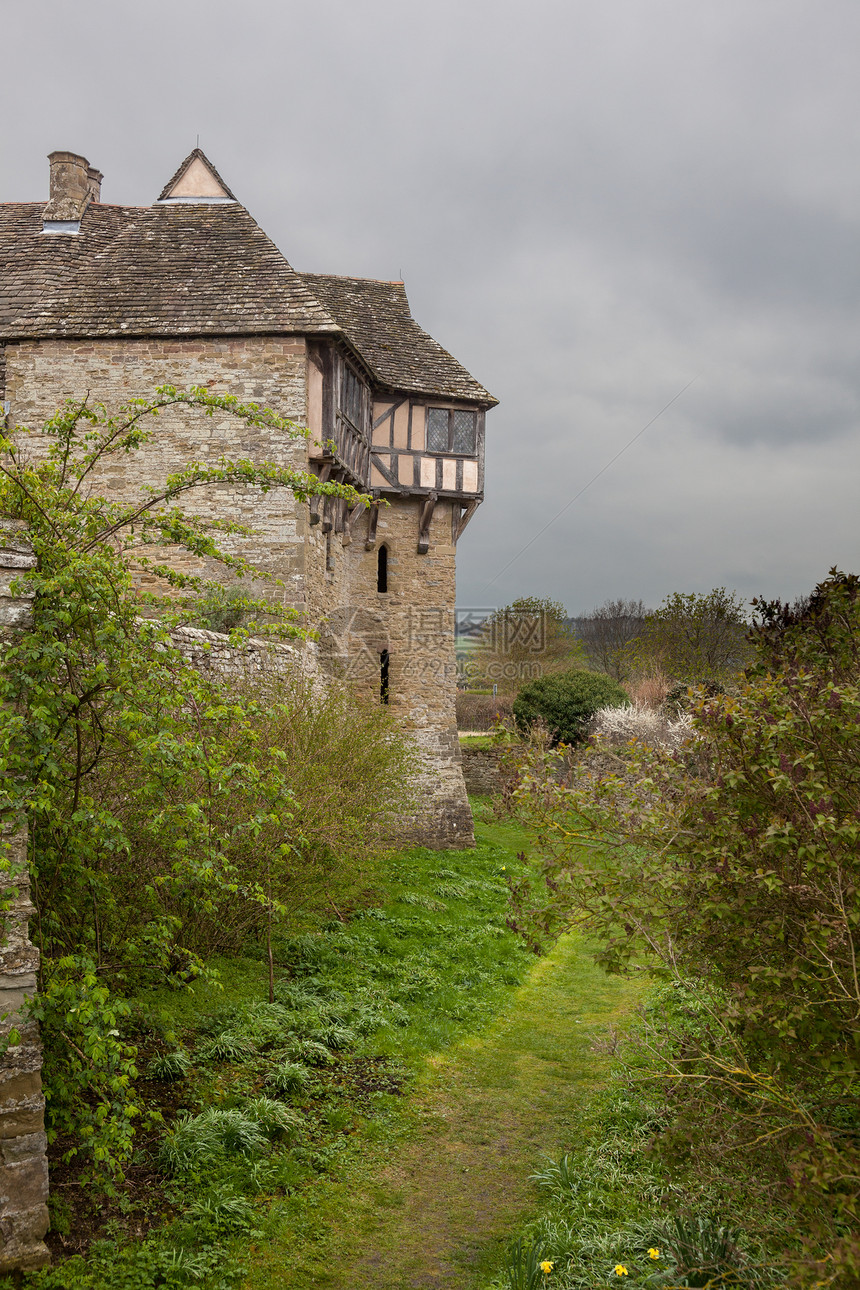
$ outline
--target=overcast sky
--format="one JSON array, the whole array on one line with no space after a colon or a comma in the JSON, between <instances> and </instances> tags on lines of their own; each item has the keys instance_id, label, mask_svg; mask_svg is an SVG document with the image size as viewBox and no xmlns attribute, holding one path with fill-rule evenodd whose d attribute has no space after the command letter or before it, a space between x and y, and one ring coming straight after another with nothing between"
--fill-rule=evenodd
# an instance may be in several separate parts
<instances>
[{"instance_id":1,"label":"overcast sky","mask_svg":"<svg viewBox=\"0 0 860 1290\"><path fill-rule=\"evenodd\" d=\"M669 593L727 585L743 594L792 596L810 588L833 564L860 571L860 6L853 0L309 0L2 0L4 150L0 201L47 198L47 153L56 148L81 152L105 173L104 201L137 204L151 202L197 139L237 195L296 268L386 278L404 277L415 317L501 400L488 418L486 499L460 543L458 597L461 606L501 605L524 593L559 598L574 615L610 597L641 597L654 605ZM672 400L671 406L539 536L540 530Z\"/></svg>"}]
</instances>

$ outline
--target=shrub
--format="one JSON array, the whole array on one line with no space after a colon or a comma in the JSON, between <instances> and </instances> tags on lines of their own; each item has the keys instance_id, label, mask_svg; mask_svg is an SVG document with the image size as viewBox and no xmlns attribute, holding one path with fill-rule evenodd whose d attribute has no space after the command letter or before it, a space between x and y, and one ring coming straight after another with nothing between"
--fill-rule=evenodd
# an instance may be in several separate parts
<instances>
[{"instance_id":1,"label":"shrub","mask_svg":"<svg viewBox=\"0 0 860 1290\"><path fill-rule=\"evenodd\" d=\"M640 666L647 670L658 668L676 680L695 685L727 679L740 673L752 657L747 612L742 599L723 588L717 588L706 594L675 593L667 597L658 609L647 615L644 631L636 643L635 650Z\"/></svg>"},{"instance_id":2,"label":"shrub","mask_svg":"<svg viewBox=\"0 0 860 1290\"><path fill-rule=\"evenodd\" d=\"M630 703L627 695L618 683L606 676L578 670L573 670L554 675L540 677L524 686L518 693L513 705L514 716L520 729L526 732L538 721L545 722L553 743L578 744L586 739L589 723L597 710L610 706L619 706Z\"/></svg>"},{"instance_id":3,"label":"shrub","mask_svg":"<svg viewBox=\"0 0 860 1290\"><path fill-rule=\"evenodd\" d=\"M631 754L634 775L611 774L560 787L542 772L535 752L518 788L524 815L534 823L551 885L564 916L599 938L598 961L619 972L647 962L698 999L696 1013L654 1019L648 1048L674 1114L662 1146L674 1163L719 1172L729 1158L753 1195L787 1197L796 1218L787 1260L801 1284L856 1285L860 1272L860 1241L856 1236L860 1202L860 982L856 965L860 957L860 743L860 578L833 572L799 611L760 603L761 625L752 637L759 656L733 694L699 692L693 719L697 738L680 752L642 745Z\"/></svg>"},{"instance_id":4,"label":"shrub","mask_svg":"<svg viewBox=\"0 0 860 1290\"><path fill-rule=\"evenodd\" d=\"M625 680L624 687L632 703L656 709L662 706L666 702L673 685L667 676L655 668L648 672L629 679Z\"/></svg>"},{"instance_id":5,"label":"shrub","mask_svg":"<svg viewBox=\"0 0 860 1290\"><path fill-rule=\"evenodd\" d=\"M456 698L457 729L465 731L490 731L500 722L505 722L512 717L512 702L509 698L464 691L459 691Z\"/></svg>"},{"instance_id":6,"label":"shrub","mask_svg":"<svg viewBox=\"0 0 860 1290\"><path fill-rule=\"evenodd\" d=\"M644 744L654 747L659 746L671 749L678 748L694 735L693 720L691 714L681 714L674 720L665 712L640 703L634 703L626 706L601 708L595 713L590 726L590 733L596 738L612 744L625 743L635 739Z\"/></svg>"}]
</instances>

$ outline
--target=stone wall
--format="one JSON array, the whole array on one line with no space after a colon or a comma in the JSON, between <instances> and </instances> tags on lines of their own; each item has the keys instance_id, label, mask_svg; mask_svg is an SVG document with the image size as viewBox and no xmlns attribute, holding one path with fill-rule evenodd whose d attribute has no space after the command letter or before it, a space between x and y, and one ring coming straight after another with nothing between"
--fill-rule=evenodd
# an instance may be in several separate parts
<instances>
[{"instance_id":1,"label":"stone wall","mask_svg":"<svg viewBox=\"0 0 860 1290\"><path fill-rule=\"evenodd\" d=\"M406 831L410 839L432 848L474 846L473 822L464 783L456 721L456 661L454 652L455 548L452 538L452 503L440 501L431 520L428 552L418 554L419 519L423 498L396 498L379 510L375 545L367 551L368 515L361 513L348 534L324 533L322 525L308 526L307 553L309 617L321 623L319 647L320 667L343 675L369 695L380 696L381 654L387 650L389 661L388 702L395 717L412 738L418 753L414 816ZM388 550L387 592L377 590L378 547L384 543Z\"/></svg>"},{"instance_id":2,"label":"stone wall","mask_svg":"<svg viewBox=\"0 0 860 1290\"><path fill-rule=\"evenodd\" d=\"M14 1027L21 1039L0 1055L0 1272L40 1267L48 1261L48 1252L43 1239L48 1229L48 1177L44 1123L44 1100L41 1087L41 1048L37 1024L21 1019L20 1010L26 998L35 995L38 952L29 940L28 922L33 909L29 897L26 828L11 828L0 838L11 884L6 893L11 905L2 916L3 937L0 949L0 1039L6 1040ZM4 644L27 622L30 612L28 598L12 595L11 582L34 562L29 547L19 536L15 522L0 521L0 644Z\"/></svg>"},{"instance_id":3,"label":"stone wall","mask_svg":"<svg viewBox=\"0 0 860 1290\"><path fill-rule=\"evenodd\" d=\"M191 495L188 507L202 514L236 519L256 529L254 536L221 539L285 583L277 597L305 613L307 624L319 632L319 642L304 651L323 673L346 677L369 694L380 695L380 654L388 651L390 709L418 747L417 809L406 831L409 838L431 847L474 845L472 821L462 775L455 714L456 670L454 651L455 548L452 537L452 502L439 502L431 521L428 552L417 553L422 497L396 498L380 509L375 547L366 551L367 512L357 518L350 535L310 524L309 508L286 491L218 487ZM83 398L87 392L113 410L131 397L148 396L164 382L183 388L195 383L271 407L280 414L305 425L308 411L306 344L298 337L216 338L25 342L7 345L7 392L14 426L38 427L68 397ZM181 406L163 413L153 425L154 439L132 458L117 459L94 480L96 487L121 499L139 496L141 486L162 484L167 474L192 460L215 462L222 454L303 467L308 463L305 442L288 441L268 427L250 427L226 413L208 418L196 409ZM389 592L376 590L377 551L383 541L389 549ZM180 568L222 576L221 569L173 552L169 561ZM236 662L219 653L194 647L203 665L233 667Z\"/></svg>"},{"instance_id":4,"label":"stone wall","mask_svg":"<svg viewBox=\"0 0 860 1290\"><path fill-rule=\"evenodd\" d=\"M266 675L289 677L299 672L309 672L309 663L303 651L282 642L251 638L239 648L230 646L228 635L197 628L183 627L171 630L171 638L176 648L201 672L214 674L228 680L254 683L254 679Z\"/></svg>"},{"instance_id":5,"label":"stone wall","mask_svg":"<svg viewBox=\"0 0 860 1290\"><path fill-rule=\"evenodd\" d=\"M480 749L461 747L463 773L467 792L471 795L485 796L497 794L501 790L502 782L500 764L502 749Z\"/></svg>"},{"instance_id":6,"label":"stone wall","mask_svg":"<svg viewBox=\"0 0 860 1290\"><path fill-rule=\"evenodd\" d=\"M11 404L11 426L38 429L68 398L81 399L87 395L114 411L133 397L153 398L157 387L167 383L184 390L195 384L265 406L303 426L306 422L306 349L303 337L262 336L188 339L114 339L83 341L42 340L7 345L6 397ZM221 456L271 461L283 466L304 468L308 459L305 441L289 439L272 427L249 426L239 418L218 411L210 418L198 409L180 405L162 412L150 425L152 440L130 458L120 454L94 476L94 487L121 500L139 497L144 486L162 486L168 474L194 461L215 465ZM217 486L192 493L185 499L188 509L202 515L239 521L256 530L251 537L220 535L223 548L239 550L246 558L284 582L283 588L268 587L266 593L300 609L304 604L304 568L296 501L287 489L274 489L264 495L258 488ZM194 572L206 571L205 563L177 551L170 562Z\"/></svg>"}]
</instances>

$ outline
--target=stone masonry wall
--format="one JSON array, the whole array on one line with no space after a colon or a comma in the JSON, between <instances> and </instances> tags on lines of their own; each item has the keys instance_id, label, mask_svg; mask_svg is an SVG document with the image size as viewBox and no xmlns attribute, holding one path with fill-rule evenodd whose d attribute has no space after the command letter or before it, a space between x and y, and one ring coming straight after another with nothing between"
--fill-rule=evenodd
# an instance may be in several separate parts
<instances>
[{"instance_id":1,"label":"stone masonry wall","mask_svg":"<svg viewBox=\"0 0 860 1290\"><path fill-rule=\"evenodd\" d=\"M43 1239L48 1229L48 1177L44 1123L44 1101L41 1085L41 1048L37 1023L21 1019L20 1010L25 1000L35 994L38 952L29 940L28 924L31 913L27 864L27 829L11 828L1 836L13 895L9 909L2 916L3 935L0 947L0 1038L6 1039L15 1027L21 1040L0 1054L0 1272L40 1267L48 1261L48 1252ZM1 521L0 526L0 645L26 624L31 610L27 598L11 594L11 582L34 562L29 547L19 536L15 522Z\"/></svg>"},{"instance_id":2,"label":"stone masonry wall","mask_svg":"<svg viewBox=\"0 0 860 1290\"><path fill-rule=\"evenodd\" d=\"M11 426L38 429L68 398L83 399L87 394L112 412L133 397L153 398L157 387L167 383L184 390L195 384L265 406L302 426L307 423L306 349L303 337L247 337L24 342L7 346L7 398L11 405ZM229 414L217 412L210 418L195 408L180 406L162 412L150 425L154 438L130 458L120 455L94 477L95 487L122 500L141 496L142 487L162 485L168 474L195 460L214 465L222 455L304 468L308 459L305 441L288 439L270 427L251 427ZM251 561L285 582L285 587L264 592L300 609L304 602L304 565L296 502L290 492L279 489L263 494L259 489L219 486L187 495L186 504L191 511L215 518L236 520L258 530L252 537L220 537L226 550L239 550ZM205 571L204 562L176 552L171 562L195 572Z\"/></svg>"},{"instance_id":3,"label":"stone masonry wall","mask_svg":"<svg viewBox=\"0 0 860 1290\"><path fill-rule=\"evenodd\" d=\"M496 795L501 789L502 783L500 767L501 749L478 749L462 748L462 757L463 773L467 791L471 795Z\"/></svg>"},{"instance_id":4,"label":"stone masonry wall","mask_svg":"<svg viewBox=\"0 0 860 1290\"><path fill-rule=\"evenodd\" d=\"M171 630L171 638L176 648L200 671L213 673L226 680L250 682L264 674L286 677L310 671L304 652L282 642L251 638L240 648L231 647L225 634L189 627L182 627Z\"/></svg>"},{"instance_id":5,"label":"stone masonry wall","mask_svg":"<svg viewBox=\"0 0 860 1290\"><path fill-rule=\"evenodd\" d=\"M340 533L323 533L321 524L309 528L307 548L309 610L313 619L325 620L319 645L321 667L341 672L370 695L380 696L380 652L389 652L389 705L413 739L418 752L415 814L408 830L411 839L433 848L474 846L473 822L464 783L456 724L456 662L454 653L455 553L451 528L451 502L438 503L432 520L428 553L417 553L421 498L394 499L379 512L375 547L366 551L367 514L358 516L346 546ZM377 553L382 542L388 547L388 592L377 591Z\"/></svg>"}]
</instances>

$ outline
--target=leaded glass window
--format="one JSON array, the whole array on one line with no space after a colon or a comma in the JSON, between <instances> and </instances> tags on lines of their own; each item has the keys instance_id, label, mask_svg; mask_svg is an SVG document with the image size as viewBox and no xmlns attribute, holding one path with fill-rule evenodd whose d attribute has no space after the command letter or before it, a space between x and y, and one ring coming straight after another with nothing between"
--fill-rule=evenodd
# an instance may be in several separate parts
<instances>
[{"instance_id":1,"label":"leaded glass window","mask_svg":"<svg viewBox=\"0 0 860 1290\"><path fill-rule=\"evenodd\" d=\"M427 450L431 452L447 452L449 448L448 440L449 436L449 414L447 409L435 408L429 408L427 415Z\"/></svg>"},{"instance_id":2,"label":"leaded glass window","mask_svg":"<svg viewBox=\"0 0 860 1290\"><path fill-rule=\"evenodd\" d=\"M427 452L452 453L463 455L475 455L477 434L477 412L460 409L447 409L430 407L427 411Z\"/></svg>"},{"instance_id":3,"label":"leaded glass window","mask_svg":"<svg viewBox=\"0 0 860 1290\"><path fill-rule=\"evenodd\" d=\"M460 454L474 454L476 450L476 414L472 411L454 410L452 416L452 452Z\"/></svg>"}]
</instances>

